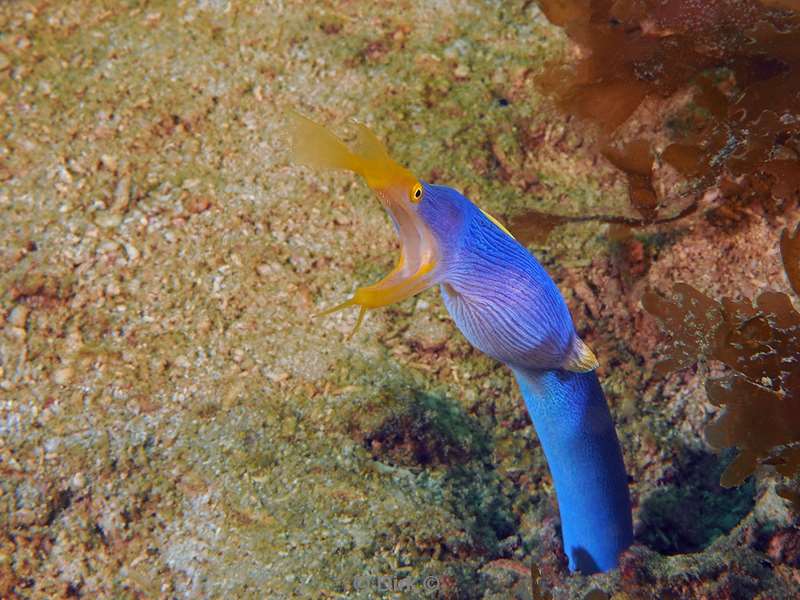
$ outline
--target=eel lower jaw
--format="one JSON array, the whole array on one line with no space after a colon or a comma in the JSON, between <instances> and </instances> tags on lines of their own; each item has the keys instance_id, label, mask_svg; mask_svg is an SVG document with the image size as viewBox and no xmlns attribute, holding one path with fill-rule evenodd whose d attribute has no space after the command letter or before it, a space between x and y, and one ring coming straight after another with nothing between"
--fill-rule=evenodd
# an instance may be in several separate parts
<instances>
[{"instance_id":1,"label":"eel lower jaw","mask_svg":"<svg viewBox=\"0 0 800 600\"><path fill-rule=\"evenodd\" d=\"M411 297L438 283L437 276L441 262L438 246L434 234L407 199L399 194L383 190L375 190L382 204L389 214L395 226L400 242L401 249L400 256L394 268L382 279L374 284L358 288L350 299L319 314L326 315L351 306L359 306L361 310L355 327L351 336L357 331L367 310L390 305Z\"/></svg>"}]
</instances>

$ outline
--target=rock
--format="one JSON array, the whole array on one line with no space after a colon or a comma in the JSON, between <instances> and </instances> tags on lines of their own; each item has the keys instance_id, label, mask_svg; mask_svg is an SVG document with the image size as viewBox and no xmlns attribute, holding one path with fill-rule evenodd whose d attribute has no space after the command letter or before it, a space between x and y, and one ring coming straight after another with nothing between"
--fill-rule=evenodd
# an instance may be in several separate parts
<instances>
[{"instance_id":1,"label":"rock","mask_svg":"<svg viewBox=\"0 0 800 600\"><path fill-rule=\"evenodd\" d=\"M122 216L120 213L108 211L104 211L99 213L95 219L95 223L100 227L107 229L115 228L122 222Z\"/></svg>"},{"instance_id":2,"label":"rock","mask_svg":"<svg viewBox=\"0 0 800 600\"><path fill-rule=\"evenodd\" d=\"M196 196L189 199L186 204L186 209L189 213L194 214L199 214L204 212L210 208L212 204L210 199L206 197L202 196Z\"/></svg>"},{"instance_id":3,"label":"rock","mask_svg":"<svg viewBox=\"0 0 800 600\"><path fill-rule=\"evenodd\" d=\"M22 527L29 527L36 522L36 515L33 510L25 509L20 509L13 514L13 522L15 526Z\"/></svg>"},{"instance_id":4,"label":"rock","mask_svg":"<svg viewBox=\"0 0 800 600\"><path fill-rule=\"evenodd\" d=\"M86 484L86 478L83 473L79 471L73 475L70 481L70 487L74 490L79 490L83 488Z\"/></svg>"},{"instance_id":5,"label":"rock","mask_svg":"<svg viewBox=\"0 0 800 600\"><path fill-rule=\"evenodd\" d=\"M74 372L71 367L64 367L56 370L53 374L53 382L58 385L64 385L69 383L72 379Z\"/></svg>"},{"instance_id":6,"label":"rock","mask_svg":"<svg viewBox=\"0 0 800 600\"><path fill-rule=\"evenodd\" d=\"M112 155L105 154L100 157L100 162L103 167L109 171L116 172L117 168L117 158Z\"/></svg>"},{"instance_id":7,"label":"rock","mask_svg":"<svg viewBox=\"0 0 800 600\"><path fill-rule=\"evenodd\" d=\"M114 200L110 210L116 213L124 213L127 209L130 197L130 192L131 178L130 174L124 174L118 181L114 193Z\"/></svg>"},{"instance_id":8,"label":"rock","mask_svg":"<svg viewBox=\"0 0 800 600\"><path fill-rule=\"evenodd\" d=\"M23 305L17 305L12 310L8 318L8 322L12 327L21 328L25 328L28 315L30 311L28 307Z\"/></svg>"}]
</instances>

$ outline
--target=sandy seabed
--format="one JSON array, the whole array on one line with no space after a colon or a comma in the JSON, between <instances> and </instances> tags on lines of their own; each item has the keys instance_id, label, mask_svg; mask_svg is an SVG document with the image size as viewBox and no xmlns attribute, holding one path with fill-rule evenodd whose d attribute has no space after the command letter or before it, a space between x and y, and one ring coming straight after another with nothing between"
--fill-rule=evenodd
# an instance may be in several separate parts
<instances>
[{"instance_id":1,"label":"sandy seabed","mask_svg":"<svg viewBox=\"0 0 800 600\"><path fill-rule=\"evenodd\" d=\"M751 295L767 287L787 291L776 247L781 225L756 219L731 234L692 220L641 235L632 249L609 241L605 224L563 226L534 251L564 291L580 330L595 349L631 476L638 540L619 571L589 578L568 575L559 548L556 501L541 451L509 371L474 352L455 329L435 291L372 314L350 342L355 313L310 318L389 270L398 249L390 225L364 185L345 174L314 173L288 164L282 112L291 106L347 135L350 118L369 124L399 159L426 180L452 184L501 219L529 207L564 214L625 213L625 179L588 149L581 126L552 111L532 79L545 62L565 50L566 38L545 21L534 4L291 2L141 2L131 1L7 2L0 4L0 593L1 598L356 598L360 597L531 598L530 563L536 564L554 598L582 598L594 587L616 597L788 598L800 583L798 530L768 475L727 493L715 486L721 460L703 442L702 429L714 414L695 370L659 379L652 372L664 339L638 302L642 292L686 281L712 295Z\"/></svg>"}]
</instances>

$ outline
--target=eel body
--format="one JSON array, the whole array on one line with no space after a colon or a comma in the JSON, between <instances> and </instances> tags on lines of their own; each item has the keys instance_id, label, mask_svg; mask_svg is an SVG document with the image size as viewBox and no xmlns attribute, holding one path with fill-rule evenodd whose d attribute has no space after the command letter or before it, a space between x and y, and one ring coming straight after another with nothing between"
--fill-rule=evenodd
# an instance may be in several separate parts
<instances>
[{"instance_id":1,"label":"eel body","mask_svg":"<svg viewBox=\"0 0 800 600\"><path fill-rule=\"evenodd\" d=\"M481 211L465 208L466 218L457 266L450 269L450 276L441 287L445 304L459 329L475 347L509 366L515 376L550 469L559 507L564 547L570 570L587 574L606 571L617 566L620 554L633 542L633 532L627 476L620 447L606 400L594 369L597 365L595 357L576 334L568 309L556 285L530 252L494 225Z\"/></svg>"},{"instance_id":2,"label":"eel body","mask_svg":"<svg viewBox=\"0 0 800 600\"><path fill-rule=\"evenodd\" d=\"M627 477L609 409L594 370L599 365L593 353L577 334L561 292L536 259L496 220L453 188L425 183L395 161L374 134L362 125L357 126L355 143L351 149L322 126L293 112L289 114L294 159L309 166L349 170L362 175L390 216L401 243L401 254L393 270L377 283L357 289L353 297L322 314L359 305L358 327L366 310L399 302L438 283L446 306L461 332L476 348L513 369L551 471L560 512L564 545L570 569L588 574L613 568L633 538Z\"/></svg>"},{"instance_id":3,"label":"eel body","mask_svg":"<svg viewBox=\"0 0 800 600\"><path fill-rule=\"evenodd\" d=\"M588 574L607 571L617 566L620 554L631 544L633 537L627 477L617 437L602 389L595 372L577 373L561 370L545 371L514 369L515 375L548 463L554 484L561 517L564 550L568 558L570 570Z\"/></svg>"}]
</instances>

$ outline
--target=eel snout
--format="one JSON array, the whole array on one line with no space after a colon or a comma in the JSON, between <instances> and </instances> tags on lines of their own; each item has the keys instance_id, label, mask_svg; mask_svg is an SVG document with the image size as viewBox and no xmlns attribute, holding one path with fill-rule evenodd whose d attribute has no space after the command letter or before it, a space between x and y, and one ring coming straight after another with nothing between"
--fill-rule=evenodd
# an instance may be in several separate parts
<instances>
[{"instance_id":1,"label":"eel snout","mask_svg":"<svg viewBox=\"0 0 800 600\"><path fill-rule=\"evenodd\" d=\"M407 169L392 159L379 139L365 126L357 124L357 136L352 149L322 126L294 112L289 112L289 130L293 143L292 153L295 161L314 167L350 170L362 176L378 197L393 222L400 241L400 255L393 269L381 280L369 286L359 287L351 298L318 314L326 315L351 306L359 306L361 310L353 334L359 328L367 309L382 307L404 300L438 283L435 278L439 261L439 252L435 237L428 226L418 213L417 208L425 193L425 185Z\"/></svg>"}]
</instances>

